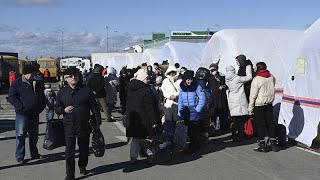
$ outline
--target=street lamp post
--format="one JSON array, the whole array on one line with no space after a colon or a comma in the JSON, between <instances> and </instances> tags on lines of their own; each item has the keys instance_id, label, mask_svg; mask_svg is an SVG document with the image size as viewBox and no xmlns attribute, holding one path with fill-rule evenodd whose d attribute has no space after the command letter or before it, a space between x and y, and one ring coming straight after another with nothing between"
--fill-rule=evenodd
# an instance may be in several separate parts
<instances>
[{"instance_id":1,"label":"street lamp post","mask_svg":"<svg viewBox=\"0 0 320 180\"><path fill-rule=\"evenodd\" d=\"M64 51L63 53L64 50L63 43L63 31L61 31L61 42L62 50L62 54L61 58L63 58Z\"/></svg>"},{"instance_id":2,"label":"street lamp post","mask_svg":"<svg viewBox=\"0 0 320 180\"><path fill-rule=\"evenodd\" d=\"M116 52L118 52L118 41L115 39ZM116 31L115 29L114 33L118 33L117 29Z\"/></svg>"},{"instance_id":3,"label":"street lamp post","mask_svg":"<svg viewBox=\"0 0 320 180\"><path fill-rule=\"evenodd\" d=\"M107 26L105 26L105 28L107 31L107 54L108 52L108 42L109 44L108 40L109 42L108 33L109 27Z\"/></svg>"}]
</instances>

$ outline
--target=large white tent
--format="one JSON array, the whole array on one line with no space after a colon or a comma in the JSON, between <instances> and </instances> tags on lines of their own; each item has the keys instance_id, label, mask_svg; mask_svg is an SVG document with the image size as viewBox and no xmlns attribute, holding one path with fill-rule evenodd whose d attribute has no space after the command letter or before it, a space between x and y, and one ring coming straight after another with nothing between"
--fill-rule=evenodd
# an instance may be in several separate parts
<instances>
[{"instance_id":1,"label":"large white tent","mask_svg":"<svg viewBox=\"0 0 320 180\"><path fill-rule=\"evenodd\" d=\"M162 51L162 49L155 49L153 48L151 49L152 48L144 50L143 54L142 55L142 60L148 64L148 65L152 65L156 62L160 64L163 62L159 60L160 55Z\"/></svg>"},{"instance_id":2,"label":"large white tent","mask_svg":"<svg viewBox=\"0 0 320 180\"><path fill-rule=\"evenodd\" d=\"M292 80L288 80L285 87L278 122L286 127L288 137L292 138L309 146L311 146L313 139L317 136L319 121L320 123L320 95L319 91L320 87L320 82L319 78L320 70L320 19L305 31L299 45L299 50L292 62L287 68L289 72L289 77L293 76Z\"/></svg>"},{"instance_id":3,"label":"large white tent","mask_svg":"<svg viewBox=\"0 0 320 180\"><path fill-rule=\"evenodd\" d=\"M183 66L189 69L196 70L201 66L200 60L206 43L198 43L178 42L173 41L171 42L166 43L162 49L162 51L158 61L163 62L161 61L168 60L169 64L173 64L178 63L182 66Z\"/></svg>"},{"instance_id":4,"label":"large white tent","mask_svg":"<svg viewBox=\"0 0 320 180\"><path fill-rule=\"evenodd\" d=\"M201 60L201 64L207 67L213 62L215 62L220 59L219 70L224 73L227 66L232 65L237 68L235 57L241 54L243 54L255 64L258 62L262 61L266 62L269 70L277 78L276 86L281 91L284 85L283 75L287 73L287 67L293 59L293 52L297 52L297 44L303 33L303 31L273 29L225 29L214 34L206 46ZM281 100L281 96L278 96L276 102Z\"/></svg>"},{"instance_id":5,"label":"large white tent","mask_svg":"<svg viewBox=\"0 0 320 180\"><path fill-rule=\"evenodd\" d=\"M144 64L142 57L142 53L125 53L118 56L116 56L105 58L100 59L95 61L94 64L99 64L105 67L106 66L110 66L115 68L118 72L120 71L122 67L126 66L129 68L137 67L137 66L142 64L143 62Z\"/></svg>"}]
</instances>

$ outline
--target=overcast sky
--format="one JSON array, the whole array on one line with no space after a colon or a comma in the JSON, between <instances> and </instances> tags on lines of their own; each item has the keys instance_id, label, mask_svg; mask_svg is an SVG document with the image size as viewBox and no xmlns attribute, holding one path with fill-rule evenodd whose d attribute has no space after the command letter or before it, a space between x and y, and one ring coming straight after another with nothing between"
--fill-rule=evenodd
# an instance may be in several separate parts
<instances>
[{"instance_id":1,"label":"overcast sky","mask_svg":"<svg viewBox=\"0 0 320 180\"><path fill-rule=\"evenodd\" d=\"M93 52L106 52L107 46L107 31L106 26L108 26L109 41L109 51L114 51L129 46L141 43L146 39L151 38L152 32L163 32L167 34L172 30L217 30L229 28L267 28L290 29L304 29L309 26L320 17L320 0L200 0L141 0L137 1L131 0L0 0L0 51L18 52L20 57L27 56L33 58L50 56L54 57L70 55L78 56L83 55L89 55Z\"/></svg>"}]
</instances>

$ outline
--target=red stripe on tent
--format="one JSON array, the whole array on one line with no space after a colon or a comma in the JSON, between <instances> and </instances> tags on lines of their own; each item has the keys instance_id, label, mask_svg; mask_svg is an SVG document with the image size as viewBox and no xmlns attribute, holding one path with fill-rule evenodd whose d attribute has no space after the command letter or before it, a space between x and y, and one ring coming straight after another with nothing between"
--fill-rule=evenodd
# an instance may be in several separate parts
<instances>
[{"instance_id":1,"label":"red stripe on tent","mask_svg":"<svg viewBox=\"0 0 320 180\"><path fill-rule=\"evenodd\" d=\"M290 98L298 100L303 100L316 102L320 102L320 99L312 98L308 98L304 97L294 96L286 94L283 94L284 97Z\"/></svg>"},{"instance_id":2,"label":"red stripe on tent","mask_svg":"<svg viewBox=\"0 0 320 180\"><path fill-rule=\"evenodd\" d=\"M313 108L320 109L320 106L319 105L315 105L311 104L303 103L300 102L299 104L300 106L309 107ZM292 101L283 99L282 102L290 104L295 104L295 101Z\"/></svg>"}]
</instances>

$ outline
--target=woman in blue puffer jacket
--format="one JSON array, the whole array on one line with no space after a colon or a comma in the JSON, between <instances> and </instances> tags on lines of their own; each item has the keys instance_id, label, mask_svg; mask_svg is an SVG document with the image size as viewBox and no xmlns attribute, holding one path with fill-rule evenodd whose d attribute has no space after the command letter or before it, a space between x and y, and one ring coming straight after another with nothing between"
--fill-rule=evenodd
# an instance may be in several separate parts
<instances>
[{"instance_id":1,"label":"woman in blue puffer jacket","mask_svg":"<svg viewBox=\"0 0 320 180\"><path fill-rule=\"evenodd\" d=\"M194 79L194 72L189 70L184 73L182 77L183 80L180 85L181 89L179 94L178 109L178 115L181 119L185 121L188 126L188 132L190 139L190 143L189 150L193 153L200 148L200 142L198 138L200 133L200 128L199 124L202 117L202 111L206 104L206 96L204 90Z\"/></svg>"}]
</instances>

